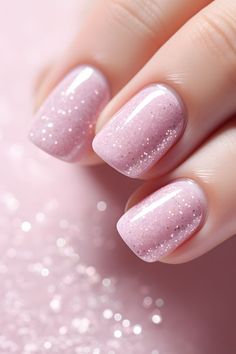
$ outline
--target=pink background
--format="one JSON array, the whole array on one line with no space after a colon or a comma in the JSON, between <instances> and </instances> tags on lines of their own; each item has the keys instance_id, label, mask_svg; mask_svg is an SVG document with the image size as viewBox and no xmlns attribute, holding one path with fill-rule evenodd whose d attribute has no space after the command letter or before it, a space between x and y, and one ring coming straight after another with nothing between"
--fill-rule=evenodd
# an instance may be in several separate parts
<instances>
[{"instance_id":1,"label":"pink background","mask_svg":"<svg viewBox=\"0 0 236 354\"><path fill-rule=\"evenodd\" d=\"M71 353L113 354L117 353L158 354L232 354L236 352L235 324L235 297L236 293L235 276L236 261L235 254L236 241L232 239L209 254L185 265L171 266L160 264L146 264L135 257L120 240L115 230L115 222L121 214L127 197L134 189L137 183L119 175L107 167L82 168L55 160L33 147L27 140L27 132L31 117L33 85L40 68L64 48L71 39L86 8L81 2L60 0L23 1L1 0L0 23L0 46L1 50L0 83L0 149L1 169L0 192L0 353Z\"/></svg>"}]
</instances>

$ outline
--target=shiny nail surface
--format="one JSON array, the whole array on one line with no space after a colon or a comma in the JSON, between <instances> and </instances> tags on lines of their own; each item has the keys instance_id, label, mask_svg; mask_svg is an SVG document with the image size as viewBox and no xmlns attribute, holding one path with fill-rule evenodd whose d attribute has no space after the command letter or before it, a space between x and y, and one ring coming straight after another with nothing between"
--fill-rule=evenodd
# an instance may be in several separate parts
<instances>
[{"instance_id":1,"label":"shiny nail surface","mask_svg":"<svg viewBox=\"0 0 236 354\"><path fill-rule=\"evenodd\" d=\"M164 85L154 84L142 90L122 107L97 135L93 142L93 148L98 155L111 166L120 172L130 177L139 177L157 163L176 142L182 134L185 127L185 109L181 100L177 94L171 89Z\"/></svg>"},{"instance_id":2,"label":"shiny nail surface","mask_svg":"<svg viewBox=\"0 0 236 354\"><path fill-rule=\"evenodd\" d=\"M150 262L155 262L171 253L198 230L203 223L206 213L206 198L201 188L193 181L187 179L173 182L152 194L126 212L119 220L117 226L118 231L123 239L136 255L145 261Z\"/></svg>"},{"instance_id":3,"label":"shiny nail surface","mask_svg":"<svg viewBox=\"0 0 236 354\"><path fill-rule=\"evenodd\" d=\"M36 116L29 134L30 140L41 149L57 158L70 162L79 161L91 149L91 145L94 134L95 125L99 114L107 103L110 97L110 92L108 82L102 73L98 70L90 66L82 65L70 72L53 91L42 106Z\"/></svg>"}]
</instances>

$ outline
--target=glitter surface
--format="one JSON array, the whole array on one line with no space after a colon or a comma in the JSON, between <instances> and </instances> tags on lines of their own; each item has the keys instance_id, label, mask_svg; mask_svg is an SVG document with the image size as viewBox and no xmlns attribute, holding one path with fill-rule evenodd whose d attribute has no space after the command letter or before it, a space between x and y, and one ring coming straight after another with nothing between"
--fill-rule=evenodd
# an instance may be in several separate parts
<instances>
[{"instance_id":1,"label":"glitter surface","mask_svg":"<svg viewBox=\"0 0 236 354\"><path fill-rule=\"evenodd\" d=\"M183 104L178 96L171 89L166 86L157 84L149 86L141 91L126 104L120 110L95 138L93 142L93 147L97 154L109 164L120 172L130 177L138 177L151 168L171 147L179 138L183 131L185 124L185 116Z\"/></svg>"},{"instance_id":2,"label":"glitter surface","mask_svg":"<svg viewBox=\"0 0 236 354\"><path fill-rule=\"evenodd\" d=\"M146 198L127 212L119 221L117 225L118 230L124 240L128 245L139 257L148 262L154 262L171 253L197 230L203 220L206 213L206 200L200 188L196 183L189 180L181 180L169 184Z\"/></svg>"},{"instance_id":3,"label":"glitter surface","mask_svg":"<svg viewBox=\"0 0 236 354\"><path fill-rule=\"evenodd\" d=\"M132 181L103 166L85 169L53 159L34 147L27 139L27 124L31 120L32 89L37 73L71 41L72 33L78 29L78 15L85 11L88 1L78 7L78 0L0 1L1 8L0 17L1 64L0 69L0 153L1 157L0 210L0 301L1 317L0 354L7 354L178 354L214 354L231 353L235 345L235 300L236 296L235 273L236 264L235 253L236 240L232 239L209 254L193 262L175 267L161 264L148 264L134 257L115 231L115 223L122 213L127 198L138 185L137 181ZM152 316L159 313L163 321L158 324L153 323ZM106 210L100 211L97 204L102 201L106 203Z\"/></svg>"},{"instance_id":4,"label":"glitter surface","mask_svg":"<svg viewBox=\"0 0 236 354\"><path fill-rule=\"evenodd\" d=\"M97 117L108 101L110 96L108 84L102 73L93 67L83 65L71 71L54 90L46 100L37 114L30 132L29 137L33 143L43 150L52 155L63 160L71 162L80 160L91 148L91 142L94 135L94 131Z\"/></svg>"}]
</instances>

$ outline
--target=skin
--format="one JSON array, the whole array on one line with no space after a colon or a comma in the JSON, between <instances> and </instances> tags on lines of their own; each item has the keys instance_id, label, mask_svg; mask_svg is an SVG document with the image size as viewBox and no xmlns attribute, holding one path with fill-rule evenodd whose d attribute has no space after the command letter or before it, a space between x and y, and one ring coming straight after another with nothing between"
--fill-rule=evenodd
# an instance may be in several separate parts
<instances>
[{"instance_id":1,"label":"skin","mask_svg":"<svg viewBox=\"0 0 236 354\"><path fill-rule=\"evenodd\" d=\"M154 82L159 82L171 86L182 97L188 113L188 122L186 130L178 142L143 178L147 182L128 200L127 209L136 204L146 196L176 178L189 178L195 180L202 188L207 198L208 208L206 221L201 229L188 240L162 261L169 263L182 263L198 257L229 238L236 233L236 189L235 185L236 117L236 84L236 5L235 0L196 1L182 0L168 1L164 0L136 1L114 0L98 0L86 18L79 32L69 48L55 63L46 69L40 79L36 93L36 108L38 108L58 82L60 82L70 69L84 63L91 64L103 71L111 84L112 98L100 116L97 123L97 133L129 99L146 86ZM84 164L101 163L100 159L93 153L83 159Z\"/></svg>"}]
</instances>

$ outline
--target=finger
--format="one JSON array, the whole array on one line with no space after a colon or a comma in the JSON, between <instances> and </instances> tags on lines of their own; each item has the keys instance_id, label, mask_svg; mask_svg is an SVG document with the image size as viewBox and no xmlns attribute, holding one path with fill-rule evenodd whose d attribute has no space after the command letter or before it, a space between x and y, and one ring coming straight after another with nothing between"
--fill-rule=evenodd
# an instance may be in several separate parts
<instances>
[{"instance_id":1,"label":"finger","mask_svg":"<svg viewBox=\"0 0 236 354\"><path fill-rule=\"evenodd\" d=\"M185 158L214 130L236 111L236 40L236 2L232 0L216 0L202 10L185 24L152 58L145 66L111 102L105 109L98 122L98 133L94 140L93 147L97 154L109 164L122 173L131 177L149 177L160 176L171 170ZM112 120L101 129L102 125L113 116Z\"/></svg>"},{"instance_id":2,"label":"finger","mask_svg":"<svg viewBox=\"0 0 236 354\"><path fill-rule=\"evenodd\" d=\"M172 1L160 0L150 0L146 1L140 0L131 1L119 0L99 0L93 8L67 52L65 52L60 60L56 63L54 68L44 83L41 89L39 101L42 102L55 85L64 77L68 70L78 65L78 63L88 63L101 69L106 75L111 83L113 93L116 93L144 64L167 39L192 16L212 0L202 0L194 2L190 2L187 0L176 0Z\"/></svg>"},{"instance_id":3,"label":"finger","mask_svg":"<svg viewBox=\"0 0 236 354\"><path fill-rule=\"evenodd\" d=\"M36 122L31 132L32 141L39 147L52 155L67 161L79 161L89 152L91 145L91 139L94 133L94 127L98 116L108 101L110 96L115 94L144 64L152 55L158 47L162 45L181 25L185 21L209 1L205 0L198 1L197 3L186 0L176 0L172 2L161 0L137 1L115 0L101 0L87 17L78 35L70 47L58 61L41 86L39 99L40 103L61 79L62 81L45 103L36 118ZM76 69L62 80L68 71L76 66ZM69 88L73 87L73 93Z\"/></svg>"},{"instance_id":4,"label":"finger","mask_svg":"<svg viewBox=\"0 0 236 354\"><path fill-rule=\"evenodd\" d=\"M123 239L134 252L142 259L151 262L159 260L169 263L182 263L198 257L226 240L236 233L236 220L235 216L236 206L236 189L235 180L236 170L234 161L236 156L236 118L218 132L186 161L174 171L160 182L149 182L133 195L128 206L134 205L121 218L118 223L118 229Z\"/></svg>"}]
</instances>

